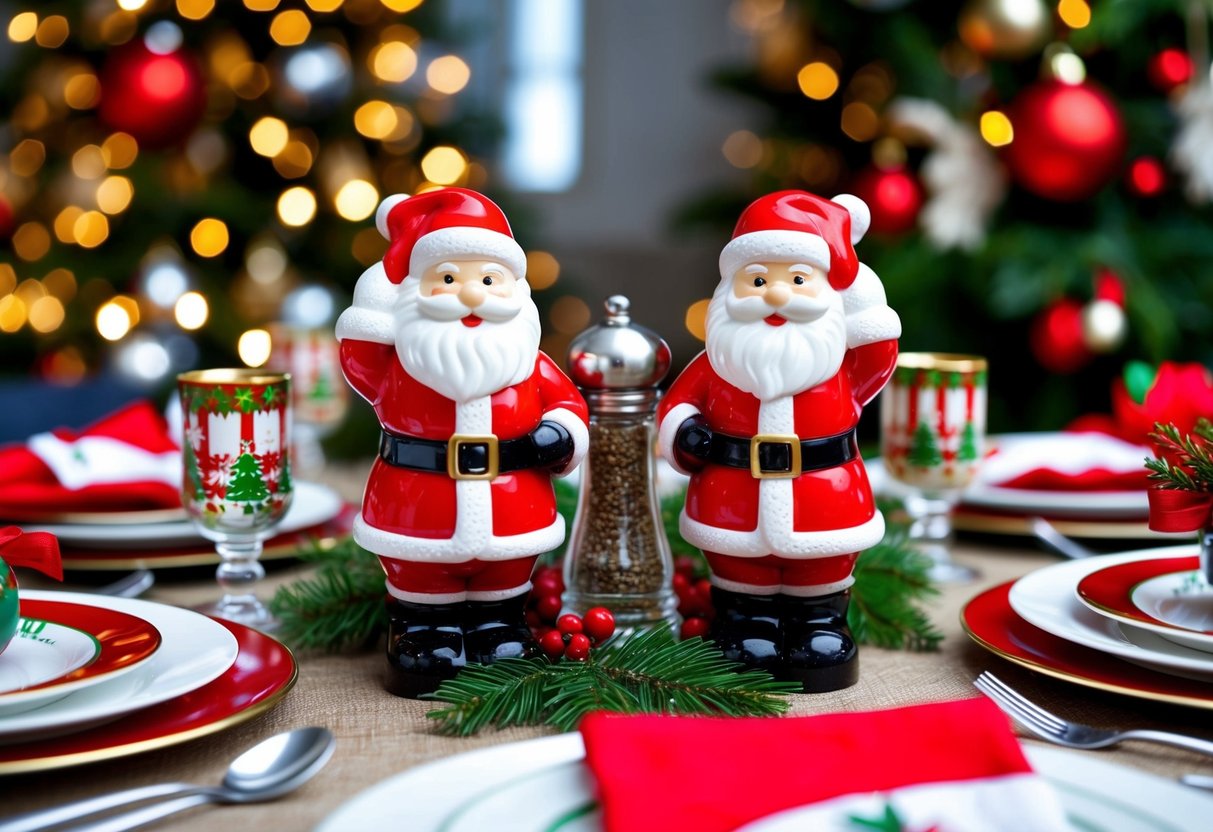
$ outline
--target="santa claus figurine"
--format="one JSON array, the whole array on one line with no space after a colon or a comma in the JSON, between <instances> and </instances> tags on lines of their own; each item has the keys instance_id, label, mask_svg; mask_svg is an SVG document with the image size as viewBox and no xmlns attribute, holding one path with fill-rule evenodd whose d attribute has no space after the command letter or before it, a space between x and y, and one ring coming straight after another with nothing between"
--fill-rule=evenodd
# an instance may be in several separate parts
<instances>
[{"instance_id":1,"label":"santa claus figurine","mask_svg":"<svg viewBox=\"0 0 1213 832\"><path fill-rule=\"evenodd\" d=\"M574 385L539 348L540 320L526 281L526 259L499 207L481 194L461 188L444 188L409 197L392 195L377 209L377 228L390 241L386 256L359 277L352 304L336 322L343 371L351 386L372 404L384 430L353 533L357 543L378 556L387 574L389 691L412 698L433 690L465 664L540 655L523 618L535 556L561 544L566 524L557 512L551 478L569 473L582 460L588 446L587 407Z\"/></svg>"},{"instance_id":2,"label":"santa claus figurine","mask_svg":"<svg viewBox=\"0 0 1213 832\"><path fill-rule=\"evenodd\" d=\"M862 200L846 194L829 200L801 191L784 191L762 197L746 208L719 259L721 280L709 305L705 349L674 382L658 410L660 446L672 466L691 476L680 527L683 537L703 550L712 572L712 595L716 612L710 636L729 658L802 683L806 692L846 688L857 680L857 651L846 621L853 566L860 551L882 540L884 529L855 440L861 409L876 396L893 372L901 326L876 275L858 260L853 247L869 226L870 214Z\"/></svg>"}]
</instances>

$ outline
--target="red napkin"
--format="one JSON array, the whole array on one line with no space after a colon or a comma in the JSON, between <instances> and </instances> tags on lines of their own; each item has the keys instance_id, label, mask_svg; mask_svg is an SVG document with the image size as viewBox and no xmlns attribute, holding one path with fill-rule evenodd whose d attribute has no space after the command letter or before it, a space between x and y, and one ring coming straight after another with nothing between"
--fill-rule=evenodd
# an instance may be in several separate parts
<instances>
[{"instance_id":1,"label":"red napkin","mask_svg":"<svg viewBox=\"0 0 1213 832\"><path fill-rule=\"evenodd\" d=\"M89 437L110 440L121 444L109 446L159 464L157 474L151 477L145 467L128 476L110 471L89 483L87 468L82 482L63 483L43 458L32 450L29 442L0 449L0 517L27 511L113 511L180 507L180 472L171 477L171 454L177 453L177 446L170 437L165 420L147 401L140 401L127 406L78 432L60 429L41 438L72 443Z\"/></svg>"},{"instance_id":2,"label":"red napkin","mask_svg":"<svg viewBox=\"0 0 1213 832\"><path fill-rule=\"evenodd\" d=\"M978 475L982 483L1003 488L1031 490L1071 491L1106 491L1145 490L1149 484L1144 462L1152 454L1149 447L1133 443L1095 428L1091 420L1086 420L1081 430L1006 438L1000 447L984 461Z\"/></svg>"},{"instance_id":3,"label":"red napkin","mask_svg":"<svg viewBox=\"0 0 1213 832\"><path fill-rule=\"evenodd\" d=\"M597 781L606 832L685 829L700 832L725 832L783 810L851 796L877 797L921 829L937 824L943 829L1068 829L1059 801L1042 779L1032 773L1005 716L985 697L879 711L790 718L718 718L592 714L581 723L588 764Z\"/></svg>"},{"instance_id":4,"label":"red napkin","mask_svg":"<svg viewBox=\"0 0 1213 832\"><path fill-rule=\"evenodd\" d=\"M52 534L45 532L24 533L21 529L15 526L0 527L0 556L8 566L19 566L31 568L57 580L63 580L61 557L57 538Z\"/></svg>"}]
</instances>

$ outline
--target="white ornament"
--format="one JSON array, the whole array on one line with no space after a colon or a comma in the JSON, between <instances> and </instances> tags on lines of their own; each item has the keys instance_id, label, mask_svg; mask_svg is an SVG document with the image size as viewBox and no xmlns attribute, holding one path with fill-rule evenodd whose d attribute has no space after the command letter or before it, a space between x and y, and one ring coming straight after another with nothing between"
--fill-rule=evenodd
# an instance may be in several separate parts
<instances>
[{"instance_id":1,"label":"white ornament","mask_svg":"<svg viewBox=\"0 0 1213 832\"><path fill-rule=\"evenodd\" d=\"M1213 153L1209 152L1213 144L1213 86L1206 82L1192 84L1175 105L1180 124L1169 157L1171 165L1185 177L1185 194L1193 204L1204 204L1213 199Z\"/></svg>"},{"instance_id":2,"label":"white ornament","mask_svg":"<svg viewBox=\"0 0 1213 832\"><path fill-rule=\"evenodd\" d=\"M955 248L974 250L984 243L990 218L1005 196L1007 186L1006 173L991 150L972 127L959 122L945 109L934 101L902 97L889 106L888 116L893 124L920 134L933 146L921 166L920 177L929 195L920 213L919 221L927 238L937 247L944 250Z\"/></svg>"},{"instance_id":3,"label":"white ornament","mask_svg":"<svg viewBox=\"0 0 1213 832\"><path fill-rule=\"evenodd\" d=\"M1124 342L1127 332L1127 320L1123 308L1115 302L1107 299L1097 299L1085 306L1082 313L1083 342L1093 353L1107 353L1116 349Z\"/></svg>"}]
</instances>

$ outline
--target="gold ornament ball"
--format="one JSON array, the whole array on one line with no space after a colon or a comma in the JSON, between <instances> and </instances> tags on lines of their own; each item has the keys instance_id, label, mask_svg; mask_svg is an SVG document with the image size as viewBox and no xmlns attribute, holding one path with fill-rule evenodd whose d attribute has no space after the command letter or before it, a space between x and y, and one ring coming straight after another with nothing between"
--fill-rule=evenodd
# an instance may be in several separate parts
<instances>
[{"instance_id":1,"label":"gold ornament ball","mask_svg":"<svg viewBox=\"0 0 1213 832\"><path fill-rule=\"evenodd\" d=\"M1127 332L1127 322L1124 309L1114 301L1103 299L1097 299L1086 305L1082 313L1083 342L1094 353L1108 353L1114 351L1124 342Z\"/></svg>"},{"instance_id":2,"label":"gold ornament ball","mask_svg":"<svg viewBox=\"0 0 1213 832\"><path fill-rule=\"evenodd\" d=\"M967 45L982 56L1006 59L1024 58L1037 52L1050 37L1052 25L1051 13L1044 0L972 0L962 12L958 25L961 38Z\"/></svg>"}]
</instances>

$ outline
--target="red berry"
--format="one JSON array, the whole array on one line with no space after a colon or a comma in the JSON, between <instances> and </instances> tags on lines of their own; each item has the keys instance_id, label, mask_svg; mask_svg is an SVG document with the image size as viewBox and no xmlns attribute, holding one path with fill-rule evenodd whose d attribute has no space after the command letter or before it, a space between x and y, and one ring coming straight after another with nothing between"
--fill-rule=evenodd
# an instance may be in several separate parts
<instances>
[{"instance_id":1,"label":"red berry","mask_svg":"<svg viewBox=\"0 0 1213 832\"><path fill-rule=\"evenodd\" d=\"M564 657L573 661L584 661L589 655L591 644L589 637L581 633L575 633L570 636L567 645L564 650Z\"/></svg>"},{"instance_id":2,"label":"red berry","mask_svg":"<svg viewBox=\"0 0 1213 832\"><path fill-rule=\"evenodd\" d=\"M535 609L542 620L553 624L558 616L562 605L561 597L557 594L548 594L546 595L541 595L536 602Z\"/></svg>"},{"instance_id":3,"label":"red berry","mask_svg":"<svg viewBox=\"0 0 1213 832\"><path fill-rule=\"evenodd\" d=\"M689 579L694 577L696 571L697 563L696 559L689 556L683 555L675 559L674 564L676 574L684 575Z\"/></svg>"},{"instance_id":4,"label":"red berry","mask_svg":"<svg viewBox=\"0 0 1213 832\"><path fill-rule=\"evenodd\" d=\"M551 661L557 661L565 651L565 646L562 634L555 630L547 630L538 640L541 648Z\"/></svg>"},{"instance_id":5,"label":"red berry","mask_svg":"<svg viewBox=\"0 0 1213 832\"><path fill-rule=\"evenodd\" d=\"M542 621L538 613L533 609L528 609L525 614L525 620L528 627L532 629L537 629L542 625Z\"/></svg>"},{"instance_id":6,"label":"red berry","mask_svg":"<svg viewBox=\"0 0 1213 832\"><path fill-rule=\"evenodd\" d=\"M553 567L548 567L536 573L532 582L535 594L541 595L560 594L564 589L562 577L559 570Z\"/></svg>"},{"instance_id":7,"label":"red berry","mask_svg":"<svg viewBox=\"0 0 1213 832\"><path fill-rule=\"evenodd\" d=\"M583 623L581 618L574 614L564 614L557 619L556 626L559 631L564 634L574 634L583 632Z\"/></svg>"},{"instance_id":8,"label":"red berry","mask_svg":"<svg viewBox=\"0 0 1213 832\"><path fill-rule=\"evenodd\" d=\"M697 593L699 593L702 597L710 599L711 583L709 579L705 578L702 578L695 582L694 587Z\"/></svg>"},{"instance_id":9,"label":"red berry","mask_svg":"<svg viewBox=\"0 0 1213 832\"><path fill-rule=\"evenodd\" d=\"M689 575L679 571L674 574L672 580L672 586L675 592L681 597L691 586L691 579Z\"/></svg>"},{"instance_id":10,"label":"red berry","mask_svg":"<svg viewBox=\"0 0 1213 832\"><path fill-rule=\"evenodd\" d=\"M702 617L688 617L684 621L680 629L680 639L684 640L696 637L706 637L709 630L709 623L707 619Z\"/></svg>"},{"instance_id":11,"label":"red berry","mask_svg":"<svg viewBox=\"0 0 1213 832\"><path fill-rule=\"evenodd\" d=\"M615 632L615 619L610 610L605 607L596 607L587 611L584 617L584 630L594 643L601 643L610 637Z\"/></svg>"}]
</instances>

